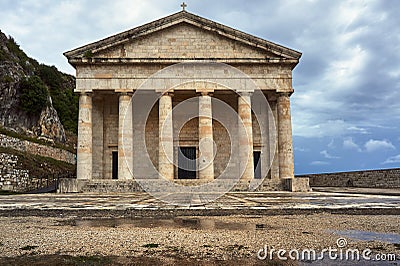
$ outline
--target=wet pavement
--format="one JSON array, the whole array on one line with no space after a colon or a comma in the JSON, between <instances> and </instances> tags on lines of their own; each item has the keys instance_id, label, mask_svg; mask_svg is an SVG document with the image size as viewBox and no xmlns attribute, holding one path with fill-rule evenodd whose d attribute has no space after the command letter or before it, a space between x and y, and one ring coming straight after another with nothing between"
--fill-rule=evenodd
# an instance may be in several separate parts
<instances>
[{"instance_id":1,"label":"wet pavement","mask_svg":"<svg viewBox=\"0 0 400 266\"><path fill-rule=\"evenodd\" d=\"M146 193L72 194L34 194L4 195L0 196L0 210L118 210L227 210L310 210L329 209L333 210L348 209L361 209L366 210L381 209L400 210L400 190L375 191L373 189L365 190L340 191L336 189L330 192L325 189L325 191L304 193L280 192L244 192L230 193L226 194L215 201L207 204L202 204L197 199L192 205L184 206L177 206L152 197L152 196ZM175 194L174 197L180 197Z\"/></svg>"},{"instance_id":2,"label":"wet pavement","mask_svg":"<svg viewBox=\"0 0 400 266\"><path fill-rule=\"evenodd\" d=\"M78 227L103 227L120 228L122 227L127 228L131 227L142 228L153 228L176 229L181 228L195 230L225 230L236 231L269 230L273 228L272 226L262 223L252 222L228 222L209 217L206 218L202 217L175 217L170 219L138 218L133 219L129 218L106 218L74 219L61 222L60 225L70 225Z\"/></svg>"}]
</instances>

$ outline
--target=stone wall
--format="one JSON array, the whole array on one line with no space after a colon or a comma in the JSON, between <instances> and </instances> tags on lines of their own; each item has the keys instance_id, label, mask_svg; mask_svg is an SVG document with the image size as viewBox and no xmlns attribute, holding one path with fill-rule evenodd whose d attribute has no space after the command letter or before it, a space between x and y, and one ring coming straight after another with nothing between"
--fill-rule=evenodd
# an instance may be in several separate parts
<instances>
[{"instance_id":1,"label":"stone wall","mask_svg":"<svg viewBox=\"0 0 400 266\"><path fill-rule=\"evenodd\" d=\"M47 146L25 140L22 140L1 134L0 135L0 147L11 148L19 151L41 156L53 158L53 159L66 162L70 164L76 164L76 155L68 151L61 149Z\"/></svg>"},{"instance_id":2,"label":"stone wall","mask_svg":"<svg viewBox=\"0 0 400 266\"><path fill-rule=\"evenodd\" d=\"M30 176L29 170L19 168L19 160L18 156L10 154L4 153L0 153L0 190L18 192L27 192L32 191L45 186L49 186L51 182L55 182L56 177L52 178L48 178L34 177Z\"/></svg>"},{"instance_id":3,"label":"stone wall","mask_svg":"<svg viewBox=\"0 0 400 266\"><path fill-rule=\"evenodd\" d=\"M371 170L364 171L344 172L335 173L315 174L296 176L298 177L308 177L310 181L310 187L354 187L377 188L400 188L400 168L395 169Z\"/></svg>"},{"instance_id":4,"label":"stone wall","mask_svg":"<svg viewBox=\"0 0 400 266\"><path fill-rule=\"evenodd\" d=\"M29 177L29 170L17 169L18 157L14 155L4 153L0 153L0 190L7 190L14 191L14 189L19 183L26 184Z\"/></svg>"}]
</instances>

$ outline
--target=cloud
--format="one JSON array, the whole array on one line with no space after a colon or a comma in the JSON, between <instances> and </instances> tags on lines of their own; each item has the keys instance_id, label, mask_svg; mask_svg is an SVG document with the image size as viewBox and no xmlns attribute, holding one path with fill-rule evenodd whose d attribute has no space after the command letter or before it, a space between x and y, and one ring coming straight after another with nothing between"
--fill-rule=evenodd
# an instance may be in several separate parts
<instances>
[{"instance_id":1,"label":"cloud","mask_svg":"<svg viewBox=\"0 0 400 266\"><path fill-rule=\"evenodd\" d=\"M367 141L364 146L365 146L367 152L373 152L379 150L397 149L395 147L390 141L386 140L375 140L371 139Z\"/></svg>"},{"instance_id":2,"label":"cloud","mask_svg":"<svg viewBox=\"0 0 400 266\"><path fill-rule=\"evenodd\" d=\"M390 157L385 160L382 164L389 164L400 163L400 153L399 155L393 156Z\"/></svg>"},{"instance_id":3,"label":"cloud","mask_svg":"<svg viewBox=\"0 0 400 266\"><path fill-rule=\"evenodd\" d=\"M348 137L343 140L343 148L346 149L353 149L359 152L361 152L361 148L353 141L352 137Z\"/></svg>"},{"instance_id":4,"label":"cloud","mask_svg":"<svg viewBox=\"0 0 400 266\"><path fill-rule=\"evenodd\" d=\"M319 153L322 155L327 159L338 159L341 157L331 155L325 150L324 150Z\"/></svg>"},{"instance_id":5,"label":"cloud","mask_svg":"<svg viewBox=\"0 0 400 266\"><path fill-rule=\"evenodd\" d=\"M296 151L303 152L309 152L310 150L306 148L298 147L294 147L295 152Z\"/></svg>"},{"instance_id":6,"label":"cloud","mask_svg":"<svg viewBox=\"0 0 400 266\"><path fill-rule=\"evenodd\" d=\"M333 137L346 135L355 133L366 134L368 133L368 129L355 126L346 121L340 119L336 120L329 120L321 122L317 124L306 124L308 119L304 114L300 116L300 119L293 120L294 127L293 134L296 136L307 137L311 138L316 137Z\"/></svg>"},{"instance_id":7,"label":"cloud","mask_svg":"<svg viewBox=\"0 0 400 266\"><path fill-rule=\"evenodd\" d=\"M331 163L324 161L313 161L309 164L313 166L315 166L328 165Z\"/></svg>"},{"instance_id":8,"label":"cloud","mask_svg":"<svg viewBox=\"0 0 400 266\"><path fill-rule=\"evenodd\" d=\"M336 148L336 146L334 140L335 139L331 139L331 140L327 146L328 146L328 148L332 149Z\"/></svg>"}]
</instances>

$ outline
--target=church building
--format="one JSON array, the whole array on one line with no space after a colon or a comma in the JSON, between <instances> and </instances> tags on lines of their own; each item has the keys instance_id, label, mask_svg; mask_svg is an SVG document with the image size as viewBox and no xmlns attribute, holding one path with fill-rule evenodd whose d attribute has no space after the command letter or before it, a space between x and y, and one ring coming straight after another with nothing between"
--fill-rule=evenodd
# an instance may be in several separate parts
<instances>
[{"instance_id":1,"label":"church building","mask_svg":"<svg viewBox=\"0 0 400 266\"><path fill-rule=\"evenodd\" d=\"M178 184L197 185L221 178L238 178L237 190L246 190L253 180L263 180L256 184L259 190L275 190L308 191L308 180L294 177L294 166L290 98L293 92L292 81L292 71L299 62L301 53L188 12L183 5L182 11L101 40L64 53L70 63L76 70L76 91L79 95L79 109L77 159L77 177L73 184L64 183L64 192L81 192L94 190L101 184L108 184L112 188L99 191L130 191L139 189L125 185L141 178L162 179ZM235 113L240 122L236 121L231 112ZM145 96L152 93L156 96Z\"/></svg>"}]
</instances>

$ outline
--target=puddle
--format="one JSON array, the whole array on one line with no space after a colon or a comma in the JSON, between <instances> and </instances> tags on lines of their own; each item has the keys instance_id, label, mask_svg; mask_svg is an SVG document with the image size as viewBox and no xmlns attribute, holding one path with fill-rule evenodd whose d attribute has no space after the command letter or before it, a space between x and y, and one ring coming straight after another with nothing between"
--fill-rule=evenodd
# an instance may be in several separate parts
<instances>
[{"instance_id":1,"label":"puddle","mask_svg":"<svg viewBox=\"0 0 400 266\"><path fill-rule=\"evenodd\" d=\"M70 225L80 227L123 227L154 228L186 228L196 230L267 230L272 229L272 227L261 223L253 223L225 222L209 218L181 218L165 219L143 218L111 218L109 219L102 219L72 220L59 222L62 225Z\"/></svg>"},{"instance_id":2,"label":"puddle","mask_svg":"<svg viewBox=\"0 0 400 266\"><path fill-rule=\"evenodd\" d=\"M375 241L373 240L394 244L400 244L400 234L390 233L381 233L365 231L353 230L346 230L342 231L329 231L337 234L341 236L363 241Z\"/></svg>"}]
</instances>

